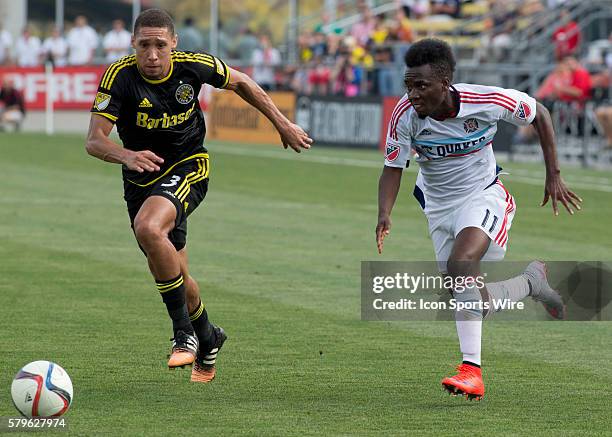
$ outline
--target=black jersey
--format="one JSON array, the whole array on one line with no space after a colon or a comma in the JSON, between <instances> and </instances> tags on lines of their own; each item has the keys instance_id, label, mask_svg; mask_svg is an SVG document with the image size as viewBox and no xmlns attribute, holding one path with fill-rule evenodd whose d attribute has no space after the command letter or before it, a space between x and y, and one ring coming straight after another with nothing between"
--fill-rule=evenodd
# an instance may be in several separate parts
<instances>
[{"instance_id":1,"label":"black jersey","mask_svg":"<svg viewBox=\"0 0 612 437\"><path fill-rule=\"evenodd\" d=\"M164 159L159 172L147 172L139 173L123 167L123 175L126 182L141 186L145 186L159 178L172 166L181 161L189 160L193 156L206 152L203 145L206 128L203 114L199 105L198 97L202 84L207 83L218 88L226 87L230 78L229 69L225 63L212 55L187 52L173 51L171 57L171 67L167 76L159 80L150 80L141 75L134 55L127 56L110 65L102 77L91 112L103 116L116 123L117 129L125 148L136 151L150 150Z\"/></svg>"}]
</instances>

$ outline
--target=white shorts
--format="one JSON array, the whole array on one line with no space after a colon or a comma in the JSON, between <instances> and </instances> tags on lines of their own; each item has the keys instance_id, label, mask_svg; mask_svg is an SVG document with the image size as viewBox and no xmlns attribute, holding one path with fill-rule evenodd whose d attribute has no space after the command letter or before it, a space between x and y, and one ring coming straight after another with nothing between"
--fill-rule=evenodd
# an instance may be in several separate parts
<instances>
[{"instance_id":1,"label":"white shorts","mask_svg":"<svg viewBox=\"0 0 612 437\"><path fill-rule=\"evenodd\" d=\"M509 232L515 212L516 207L514 199L499 180L480 192L468 198L460 207L442 212L436 212L435 216L428 215L429 229L440 271L446 273L446 264L454 245L456 237L464 228L473 227L482 229L491 239L489 247L482 259L484 261L498 261L504 258L508 242Z\"/></svg>"}]
</instances>

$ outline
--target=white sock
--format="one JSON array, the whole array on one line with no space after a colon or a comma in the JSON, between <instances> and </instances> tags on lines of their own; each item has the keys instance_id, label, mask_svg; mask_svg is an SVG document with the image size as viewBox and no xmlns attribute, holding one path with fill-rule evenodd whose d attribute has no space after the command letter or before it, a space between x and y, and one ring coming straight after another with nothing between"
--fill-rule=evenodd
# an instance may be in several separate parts
<instances>
[{"instance_id":1,"label":"white sock","mask_svg":"<svg viewBox=\"0 0 612 437\"><path fill-rule=\"evenodd\" d=\"M463 361L467 361L479 365L481 364L481 347L482 325L482 311L479 309L464 309L455 313L456 321L456 325L461 351L463 355ZM480 292L476 286L468 287L461 293L455 292L454 296L457 302L477 302L481 301L481 297Z\"/></svg>"},{"instance_id":2,"label":"white sock","mask_svg":"<svg viewBox=\"0 0 612 437\"><path fill-rule=\"evenodd\" d=\"M500 302L507 299L513 302L518 302L520 301L529 295L530 287L527 279L524 275L520 275L513 278L503 281L485 284L489 295L489 303L493 299ZM490 313L495 311L492 305ZM501 309L496 310L501 312Z\"/></svg>"}]
</instances>

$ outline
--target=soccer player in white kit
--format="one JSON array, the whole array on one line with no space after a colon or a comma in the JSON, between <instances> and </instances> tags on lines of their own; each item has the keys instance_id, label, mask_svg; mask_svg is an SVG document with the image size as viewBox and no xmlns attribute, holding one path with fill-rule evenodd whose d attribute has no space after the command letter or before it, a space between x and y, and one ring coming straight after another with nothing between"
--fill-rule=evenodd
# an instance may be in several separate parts
<instances>
[{"instance_id":1,"label":"soccer player in white kit","mask_svg":"<svg viewBox=\"0 0 612 437\"><path fill-rule=\"evenodd\" d=\"M532 124L537 132L543 152L546 169L545 191L542 206L551 200L554 214L558 216L558 202L562 203L570 214L580 209L581 199L567 188L560 175L550 114L545 107L526 94L515 90L469 84L451 85L455 62L451 49L445 42L434 39L424 39L412 45L405 56L407 70L405 76L406 93L396 106L389 124L384 167L379 183L379 210L376 237L379 253L391 227L390 215L398 193L403 169L407 167L413 150L420 168L414 193L428 219L429 229L440 271L454 278L481 276L479 260L503 260L516 207L514 199L498 178L498 170L492 148L498 122L502 120L520 126ZM461 293L453 291L453 298L465 302L489 302L493 299L509 299L514 302L529 296L543 303L550 315L559 319L565 318L565 307L559 294L550 287L546 279L545 265L540 261L530 263L523 274L505 281L487 284L480 289L474 284ZM452 394L479 400L485 395L481 371L481 343L482 319L488 315L486 310L471 309L456 312L456 324L463 361L458 367L458 374L442 380L443 387Z\"/></svg>"}]
</instances>

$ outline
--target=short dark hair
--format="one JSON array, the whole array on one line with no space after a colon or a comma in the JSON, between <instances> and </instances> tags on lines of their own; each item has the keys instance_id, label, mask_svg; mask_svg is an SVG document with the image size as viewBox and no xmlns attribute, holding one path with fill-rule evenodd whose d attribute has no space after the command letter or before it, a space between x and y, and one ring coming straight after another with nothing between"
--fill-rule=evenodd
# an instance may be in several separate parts
<instances>
[{"instance_id":1,"label":"short dark hair","mask_svg":"<svg viewBox=\"0 0 612 437\"><path fill-rule=\"evenodd\" d=\"M405 56L405 63L408 68L417 67L424 65L429 64L435 72L440 78L446 77L451 81L455 70L456 62L451 47L445 42L441 40L432 38L425 38L411 45Z\"/></svg>"},{"instance_id":2,"label":"short dark hair","mask_svg":"<svg viewBox=\"0 0 612 437\"><path fill-rule=\"evenodd\" d=\"M134 24L134 35L142 27L152 27L167 28L171 35L175 35L175 29L173 19L165 10L153 8L145 10L139 14Z\"/></svg>"}]
</instances>

